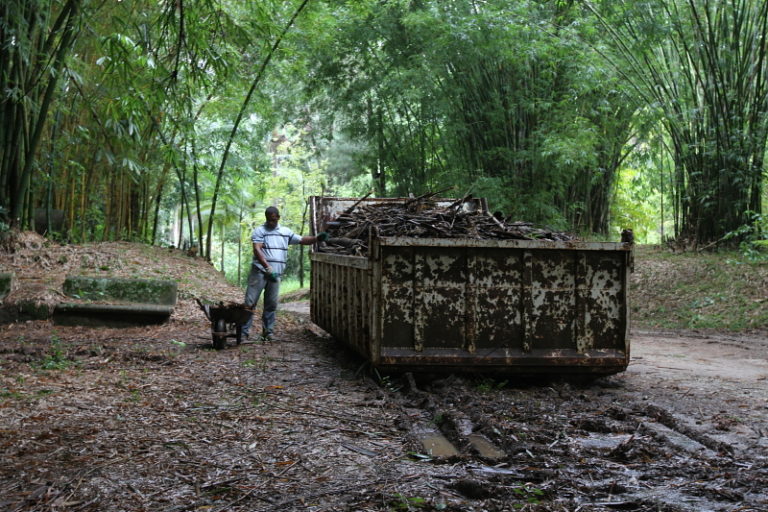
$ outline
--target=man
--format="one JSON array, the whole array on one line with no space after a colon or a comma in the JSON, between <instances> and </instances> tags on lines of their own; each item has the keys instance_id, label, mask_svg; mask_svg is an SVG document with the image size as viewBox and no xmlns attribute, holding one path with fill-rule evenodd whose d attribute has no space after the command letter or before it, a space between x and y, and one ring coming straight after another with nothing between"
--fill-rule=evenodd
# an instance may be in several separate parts
<instances>
[{"instance_id":1,"label":"man","mask_svg":"<svg viewBox=\"0 0 768 512\"><path fill-rule=\"evenodd\" d=\"M261 340L272 341L278 300L280 280L286 266L288 246L294 244L311 245L318 241L326 241L329 235L324 232L314 236L299 236L287 228L278 225L280 217L279 210L275 207L268 207L265 212L266 222L252 231L252 237L254 256L252 263L245 295L245 305L250 308L254 307L264 291ZM252 317L242 327L243 337L248 338L253 319Z\"/></svg>"}]
</instances>

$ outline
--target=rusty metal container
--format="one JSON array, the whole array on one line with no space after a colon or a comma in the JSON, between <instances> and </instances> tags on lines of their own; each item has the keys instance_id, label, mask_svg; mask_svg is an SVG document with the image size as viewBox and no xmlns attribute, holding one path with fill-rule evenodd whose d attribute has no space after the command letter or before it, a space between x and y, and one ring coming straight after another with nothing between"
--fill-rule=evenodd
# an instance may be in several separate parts
<instances>
[{"instance_id":1,"label":"rusty metal container","mask_svg":"<svg viewBox=\"0 0 768 512\"><path fill-rule=\"evenodd\" d=\"M488 372L498 370L518 375L587 374L611 374L625 370L629 360L628 288L632 248L630 243L565 242L391 237L371 238L365 258L312 251L311 312L312 321L360 354L376 367L403 370L428 371L438 370ZM310 206L314 233L324 231L326 224L359 200L350 198L310 197ZM478 198L464 207L487 210L485 201ZM405 199L380 198L363 200L369 204Z\"/></svg>"}]
</instances>

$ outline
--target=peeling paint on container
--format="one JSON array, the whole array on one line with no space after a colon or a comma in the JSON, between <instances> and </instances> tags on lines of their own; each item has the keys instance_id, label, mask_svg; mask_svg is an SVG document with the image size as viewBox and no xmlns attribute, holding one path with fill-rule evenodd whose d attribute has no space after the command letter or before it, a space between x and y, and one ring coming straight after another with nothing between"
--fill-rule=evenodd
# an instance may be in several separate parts
<instances>
[{"instance_id":1,"label":"peeling paint on container","mask_svg":"<svg viewBox=\"0 0 768 512\"><path fill-rule=\"evenodd\" d=\"M364 257L312 252L311 315L314 322L378 367L417 370L502 370L522 375L582 373L610 374L625 370L629 360L628 317L628 287L632 245L623 243L553 242L537 241L375 237L369 240L369 254ZM326 224L358 200L312 196L311 209L314 232L324 231ZM399 201L404 199L365 199L365 204ZM477 199L470 207L486 210L484 200Z\"/></svg>"}]
</instances>

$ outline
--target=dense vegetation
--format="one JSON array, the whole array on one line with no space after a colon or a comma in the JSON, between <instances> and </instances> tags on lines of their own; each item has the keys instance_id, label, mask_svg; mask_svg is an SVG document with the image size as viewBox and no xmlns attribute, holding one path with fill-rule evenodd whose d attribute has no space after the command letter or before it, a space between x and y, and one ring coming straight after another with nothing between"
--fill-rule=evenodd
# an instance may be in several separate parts
<instances>
[{"instance_id":1,"label":"dense vegetation","mask_svg":"<svg viewBox=\"0 0 768 512\"><path fill-rule=\"evenodd\" d=\"M79 241L128 239L156 244L193 245L238 281L243 258L249 259L248 234L268 203L283 208L284 222L298 231L307 231L305 197L314 194L395 196L453 187L451 194L485 196L493 208L509 216L602 237L615 237L620 228L633 227L640 242L671 238L696 248L739 244L753 256L765 242L765 155L768 130L768 3L758 0L649 0L645 1L503 0L291 0L166 2L77 0L6 0L0 10L0 229L33 227L61 240Z\"/></svg>"}]
</instances>

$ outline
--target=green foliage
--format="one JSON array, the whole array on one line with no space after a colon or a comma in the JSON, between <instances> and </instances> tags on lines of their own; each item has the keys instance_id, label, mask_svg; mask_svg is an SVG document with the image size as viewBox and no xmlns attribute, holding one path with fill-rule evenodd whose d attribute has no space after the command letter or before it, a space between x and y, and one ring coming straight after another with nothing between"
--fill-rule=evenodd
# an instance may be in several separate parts
<instances>
[{"instance_id":1,"label":"green foliage","mask_svg":"<svg viewBox=\"0 0 768 512\"><path fill-rule=\"evenodd\" d=\"M280 288L280 294L282 295L290 293L300 289L305 288L301 284L299 280L294 278L289 278L287 279L281 279Z\"/></svg>"},{"instance_id":2,"label":"green foliage","mask_svg":"<svg viewBox=\"0 0 768 512\"><path fill-rule=\"evenodd\" d=\"M49 351L42 360L35 365L38 368L45 370L63 370L69 368L73 363L73 361L67 358L64 347L60 339L55 335L51 336Z\"/></svg>"},{"instance_id":3,"label":"green foliage","mask_svg":"<svg viewBox=\"0 0 768 512\"><path fill-rule=\"evenodd\" d=\"M240 203L228 219L222 219L222 226L237 224L237 230L230 232L230 237L219 237L227 246L236 241L236 247L225 248L225 257L215 262L220 270L227 270L226 275L231 282L242 284L246 282L253 255L250 237L253 229L264 222L264 211L267 206L277 206L281 212L281 224L301 235L310 235L307 200L308 196L321 194L326 187L325 162L310 150L311 142L308 132L286 124L281 131L275 130L272 136L271 154L272 172L260 176L258 182L253 183L243 179L237 182L238 187L233 187L223 197ZM308 249L304 246L289 246L288 264L285 276L299 279L299 287L304 286L302 280L308 277Z\"/></svg>"},{"instance_id":4,"label":"green foliage","mask_svg":"<svg viewBox=\"0 0 768 512\"><path fill-rule=\"evenodd\" d=\"M740 251L745 258L751 261L768 261L768 216L758 213L750 211L746 213L749 222L724 235L722 241L736 240L740 241L739 246Z\"/></svg>"},{"instance_id":5,"label":"green foliage","mask_svg":"<svg viewBox=\"0 0 768 512\"><path fill-rule=\"evenodd\" d=\"M544 491L529 484L527 484L513 488L512 491L518 498L523 500L529 504L538 504L545 494ZM523 508L523 504L517 503L512 506L516 509Z\"/></svg>"},{"instance_id":6,"label":"green foliage","mask_svg":"<svg viewBox=\"0 0 768 512\"><path fill-rule=\"evenodd\" d=\"M475 387L478 391L486 393L496 390L503 389L508 384L508 380L499 381L489 378L485 378L476 383Z\"/></svg>"},{"instance_id":7,"label":"green foliage","mask_svg":"<svg viewBox=\"0 0 768 512\"><path fill-rule=\"evenodd\" d=\"M8 399L19 400L23 398L24 394L19 391L13 390L6 388L0 388L0 399Z\"/></svg>"},{"instance_id":8,"label":"green foliage","mask_svg":"<svg viewBox=\"0 0 768 512\"><path fill-rule=\"evenodd\" d=\"M83 22L90 14L88 3L81 0L60 1L52 0L9 0L0 4L0 45L2 52L0 63L0 88L3 92L3 99L0 103L0 117L3 121L0 127L0 204L7 206L11 225L29 221L29 199L31 184L35 183L33 176L38 167L35 156L42 145L44 125L67 71L66 64L72 52Z\"/></svg>"},{"instance_id":9,"label":"green foliage","mask_svg":"<svg viewBox=\"0 0 768 512\"><path fill-rule=\"evenodd\" d=\"M304 91L317 107L334 114L326 118L312 113L313 126L326 127L328 152L345 156L331 160L354 162L360 176L367 176L378 195L404 195L453 186L457 194L467 191L488 197L491 206L517 218L564 226L569 222L584 223L588 229L607 230L607 207L621 148L628 137L632 104L606 68L576 36L595 33L590 23L573 23L579 12L562 4L535 2L504 2L495 0L478 9L470 2L358 2L341 7L337 4L321 4L302 24L302 33L310 32L314 35L297 44L307 60L293 62L310 77ZM349 164L342 172L346 179L350 179ZM345 143L338 145L337 132Z\"/></svg>"},{"instance_id":10,"label":"green foliage","mask_svg":"<svg viewBox=\"0 0 768 512\"><path fill-rule=\"evenodd\" d=\"M9 230L10 226L7 221L8 221L8 212L6 208L0 205L0 235L1 235Z\"/></svg>"},{"instance_id":11,"label":"green foliage","mask_svg":"<svg viewBox=\"0 0 768 512\"><path fill-rule=\"evenodd\" d=\"M386 390L391 393L395 393L402 389L402 385L399 383L389 375L381 375L377 368L372 369L380 386Z\"/></svg>"},{"instance_id":12,"label":"green foliage","mask_svg":"<svg viewBox=\"0 0 768 512\"><path fill-rule=\"evenodd\" d=\"M587 4L603 24L615 53L603 52L607 59L621 69L647 107L660 110L664 118L662 125L672 143L668 146L674 157L674 190L676 233L703 245L716 241L747 223L745 211L761 211L760 193L764 179L763 164L768 136L768 118L763 114L768 108L768 97L764 93L768 80L768 63L764 57L765 47L760 43L768 34L768 3L758 0L746 0L735 2L677 2L673 0L653 0L649 2L603 3L604 13Z\"/></svg>"},{"instance_id":13,"label":"green foliage","mask_svg":"<svg viewBox=\"0 0 768 512\"><path fill-rule=\"evenodd\" d=\"M3 90L0 183L0 234L18 220L28 226L35 207L60 209L66 220L60 239L77 241L123 239L198 248L198 254L215 262L231 281L243 283L251 257L250 230L262 221L263 207L274 204L284 209L284 224L306 235L305 198L312 194L361 196L373 189L378 196L416 194L451 187L453 193L487 197L491 207L512 218L585 233L615 236L618 229L632 226L639 241L655 241L663 233L730 241L758 257L764 244L754 215L761 215L762 165L768 129L765 89L768 61L759 57L766 30L766 3L753 0L728 3L657 0L646 2L437 1L293 1L160 3L147 1L94 3L81 0L10 0L0 10L13 42L3 41L10 57L0 62ZM306 250L291 248L289 270L301 279L307 272Z\"/></svg>"},{"instance_id":14,"label":"green foliage","mask_svg":"<svg viewBox=\"0 0 768 512\"><path fill-rule=\"evenodd\" d=\"M422 497L408 497L400 493L395 493L389 503L389 510L400 511L409 511L423 509L429 505L427 500Z\"/></svg>"},{"instance_id":15,"label":"green foliage","mask_svg":"<svg viewBox=\"0 0 768 512\"><path fill-rule=\"evenodd\" d=\"M662 221L657 216L659 212L658 204L662 199L659 193L645 177L641 170L630 168L626 168L620 171L616 194L611 209L612 228L614 236L618 238L622 230L628 228L633 229L636 243L656 243L660 241L658 233L650 229L659 225Z\"/></svg>"}]
</instances>

